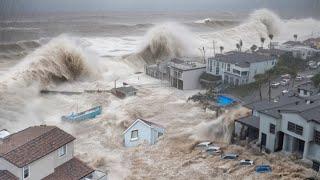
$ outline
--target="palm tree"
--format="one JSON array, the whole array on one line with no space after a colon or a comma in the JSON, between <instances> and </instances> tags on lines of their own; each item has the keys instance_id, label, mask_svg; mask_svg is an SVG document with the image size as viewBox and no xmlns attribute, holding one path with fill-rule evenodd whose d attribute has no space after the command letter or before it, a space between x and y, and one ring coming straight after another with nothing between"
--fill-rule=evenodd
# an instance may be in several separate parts
<instances>
[{"instance_id":1,"label":"palm tree","mask_svg":"<svg viewBox=\"0 0 320 180\"><path fill-rule=\"evenodd\" d=\"M257 45L253 44L255 45L252 45L250 49L251 49L252 53L253 52L258 48Z\"/></svg>"},{"instance_id":2,"label":"palm tree","mask_svg":"<svg viewBox=\"0 0 320 180\"><path fill-rule=\"evenodd\" d=\"M269 34L270 43L270 47L269 47L271 50L271 46L272 40L274 36L273 34Z\"/></svg>"},{"instance_id":3,"label":"palm tree","mask_svg":"<svg viewBox=\"0 0 320 180\"><path fill-rule=\"evenodd\" d=\"M298 36L299 35L295 34L293 36L295 40L296 42L298 37Z\"/></svg>"},{"instance_id":4,"label":"palm tree","mask_svg":"<svg viewBox=\"0 0 320 180\"><path fill-rule=\"evenodd\" d=\"M261 47L262 49L265 41L265 38L263 37L260 38L261 43Z\"/></svg>"},{"instance_id":5,"label":"palm tree","mask_svg":"<svg viewBox=\"0 0 320 180\"><path fill-rule=\"evenodd\" d=\"M262 100L262 86L266 79L265 75L263 74L256 74L254 77L254 78L258 84L259 88L259 92L260 100Z\"/></svg>"},{"instance_id":6,"label":"palm tree","mask_svg":"<svg viewBox=\"0 0 320 180\"><path fill-rule=\"evenodd\" d=\"M223 46L220 46L220 52L222 55L224 48Z\"/></svg>"},{"instance_id":7,"label":"palm tree","mask_svg":"<svg viewBox=\"0 0 320 180\"><path fill-rule=\"evenodd\" d=\"M240 39L239 43L240 47L240 53L242 51L243 41Z\"/></svg>"},{"instance_id":8,"label":"palm tree","mask_svg":"<svg viewBox=\"0 0 320 180\"><path fill-rule=\"evenodd\" d=\"M239 52L240 50L240 44L238 43L237 42L236 46L238 50Z\"/></svg>"}]
</instances>

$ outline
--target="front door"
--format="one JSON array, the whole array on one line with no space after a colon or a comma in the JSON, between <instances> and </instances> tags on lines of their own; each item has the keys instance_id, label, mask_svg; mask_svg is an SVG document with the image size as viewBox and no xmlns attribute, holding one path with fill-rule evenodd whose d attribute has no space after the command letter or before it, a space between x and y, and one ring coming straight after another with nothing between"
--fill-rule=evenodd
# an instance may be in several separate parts
<instances>
[{"instance_id":1,"label":"front door","mask_svg":"<svg viewBox=\"0 0 320 180\"><path fill-rule=\"evenodd\" d=\"M283 147L283 145L284 133L280 131L280 133L279 131L277 137L278 135L277 139L278 137L278 142L276 151L281 151Z\"/></svg>"},{"instance_id":2,"label":"front door","mask_svg":"<svg viewBox=\"0 0 320 180\"><path fill-rule=\"evenodd\" d=\"M261 147L266 147L266 143L267 135L263 133L261 135Z\"/></svg>"}]
</instances>

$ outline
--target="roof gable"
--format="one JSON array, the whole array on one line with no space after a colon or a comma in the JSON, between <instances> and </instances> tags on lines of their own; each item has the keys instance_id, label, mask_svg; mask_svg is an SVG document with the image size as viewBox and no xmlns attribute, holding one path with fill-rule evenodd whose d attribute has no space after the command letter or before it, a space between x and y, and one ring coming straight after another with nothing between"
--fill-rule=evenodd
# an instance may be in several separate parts
<instances>
[{"instance_id":1,"label":"roof gable","mask_svg":"<svg viewBox=\"0 0 320 180\"><path fill-rule=\"evenodd\" d=\"M138 119L132 123L123 133L124 134L136 124L139 122L151 128L154 127L163 128L162 126L152 122L146 120L140 119Z\"/></svg>"}]
</instances>

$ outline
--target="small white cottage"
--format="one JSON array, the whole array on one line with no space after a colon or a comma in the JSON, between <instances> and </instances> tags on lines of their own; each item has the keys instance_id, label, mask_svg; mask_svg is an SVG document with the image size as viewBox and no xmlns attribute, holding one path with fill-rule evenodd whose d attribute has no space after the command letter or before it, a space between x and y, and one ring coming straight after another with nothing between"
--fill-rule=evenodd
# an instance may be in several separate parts
<instances>
[{"instance_id":1,"label":"small white cottage","mask_svg":"<svg viewBox=\"0 0 320 180\"><path fill-rule=\"evenodd\" d=\"M144 120L140 119L138 119L133 123L131 124L129 128L128 128L123 132L124 136L124 145L127 147L133 147L138 145L144 141L146 141L150 144L155 144L159 137L163 135L165 130L162 126L149 121Z\"/></svg>"}]
</instances>

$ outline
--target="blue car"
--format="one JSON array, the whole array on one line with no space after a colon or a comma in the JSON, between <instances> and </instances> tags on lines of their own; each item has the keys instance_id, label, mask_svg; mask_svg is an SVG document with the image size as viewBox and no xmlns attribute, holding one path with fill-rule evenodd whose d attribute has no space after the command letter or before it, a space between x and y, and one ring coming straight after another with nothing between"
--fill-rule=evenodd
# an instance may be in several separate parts
<instances>
[{"instance_id":1,"label":"blue car","mask_svg":"<svg viewBox=\"0 0 320 180\"><path fill-rule=\"evenodd\" d=\"M258 173L268 173L272 172L272 168L268 165L260 165L256 166L255 172L256 171Z\"/></svg>"}]
</instances>

